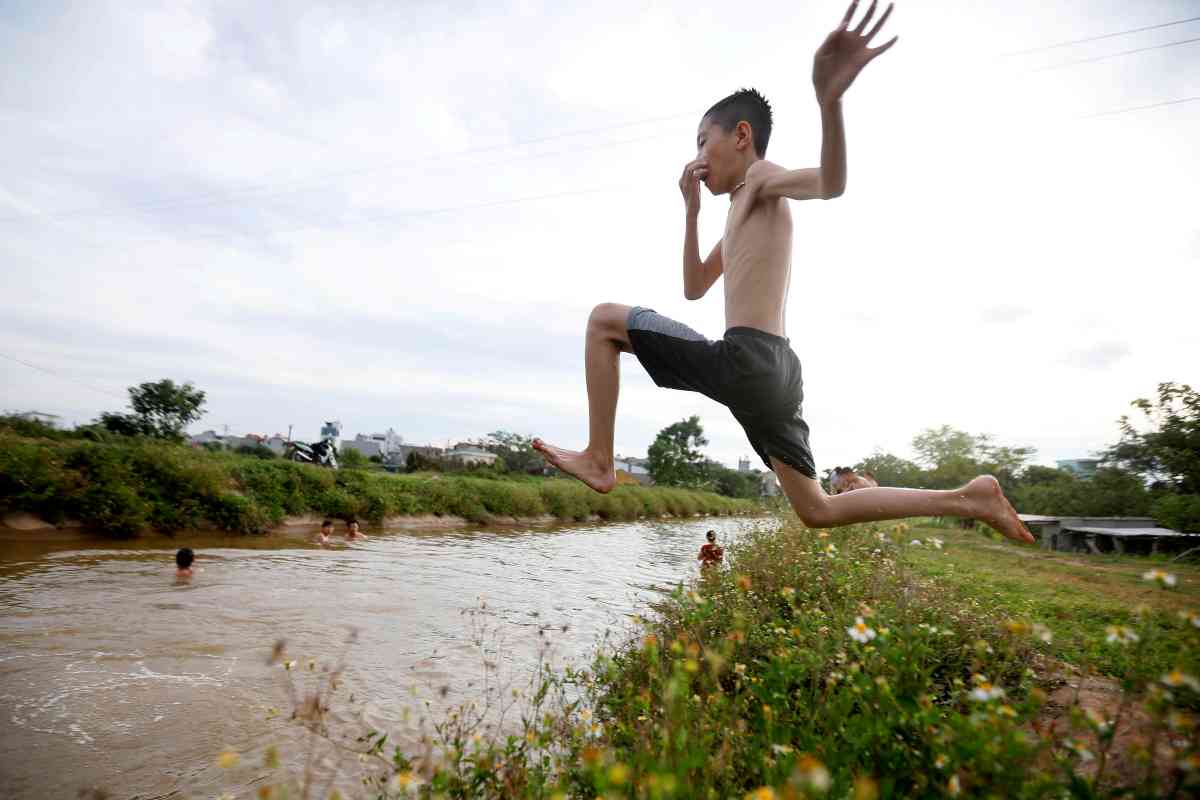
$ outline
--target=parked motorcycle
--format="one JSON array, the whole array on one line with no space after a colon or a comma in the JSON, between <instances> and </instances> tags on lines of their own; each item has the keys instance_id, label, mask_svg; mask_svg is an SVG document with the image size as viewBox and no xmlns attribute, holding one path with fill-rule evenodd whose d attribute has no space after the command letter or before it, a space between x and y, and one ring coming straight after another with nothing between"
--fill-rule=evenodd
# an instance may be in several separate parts
<instances>
[{"instance_id":1,"label":"parked motorcycle","mask_svg":"<svg viewBox=\"0 0 1200 800\"><path fill-rule=\"evenodd\" d=\"M338 469L335 441L329 439L323 439L311 445L297 441L288 442L285 457L295 462L306 463Z\"/></svg>"}]
</instances>

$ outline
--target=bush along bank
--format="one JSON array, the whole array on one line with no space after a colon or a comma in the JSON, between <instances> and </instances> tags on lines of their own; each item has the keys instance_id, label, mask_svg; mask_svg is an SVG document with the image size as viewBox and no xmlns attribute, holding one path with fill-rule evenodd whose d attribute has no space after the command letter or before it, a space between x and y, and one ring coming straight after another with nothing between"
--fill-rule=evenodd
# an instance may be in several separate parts
<instances>
[{"instance_id":1,"label":"bush along bank","mask_svg":"<svg viewBox=\"0 0 1200 800\"><path fill-rule=\"evenodd\" d=\"M729 570L706 575L690 588L681 588L620 647L603 646L587 670L541 670L530 685L518 730L488 734L472 702L445 715L414 753L389 745L381 732L360 738L366 797L691 798L803 798L964 797L1063 798L1194 796L1199 787L1200 615L1182 614L1110 632L1109 646L1130 653L1105 707L1083 707L1068 698L1050 725L1054 631L1040 620L1013 618L1004 609L971 601L911 572L905 563L912 548L941 549L940 539L913 540L911 531L904 524L819 532L793 525L778 532L754 532L728 550ZM1136 657L1140 639L1168 635L1178 642L1172 667ZM278 772L267 779L274 791L302 788L304 777Z\"/></svg>"},{"instance_id":2,"label":"bush along bank","mask_svg":"<svg viewBox=\"0 0 1200 800\"><path fill-rule=\"evenodd\" d=\"M397 475L365 469L337 471L279 460L267 460L231 453L215 453L176 444L136 439L102 442L73 439L33 439L0 432L0 513L28 512L54 524L77 519L84 527L118 537L130 537L151 529L164 532L208 528L255 534L281 523L289 516L307 514L380 522L389 517L411 515L456 515L481 524L498 517L537 517L549 514L565 522L593 517L617 520L664 516L747 514L760 510L758 503L708 493L667 488L622 486L603 496L570 479L501 480L453 475Z\"/></svg>"}]
</instances>

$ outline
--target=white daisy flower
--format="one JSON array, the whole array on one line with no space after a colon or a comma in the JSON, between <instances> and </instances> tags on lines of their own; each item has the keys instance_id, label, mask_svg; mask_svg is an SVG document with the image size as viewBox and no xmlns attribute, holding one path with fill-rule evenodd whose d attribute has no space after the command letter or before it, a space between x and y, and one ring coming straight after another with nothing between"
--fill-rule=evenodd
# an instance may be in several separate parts
<instances>
[{"instance_id":1,"label":"white daisy flower","mask_svg":"<svg viewBox=\"0 0 1200 800\"><path fill-rule=\"evenodd\" d=\"M1126 645L1138 642L1140 638L1132 629L1126 626L1116 625L1116 626L1106 626L1106 642Z\"/></svg>"},{"instance_id":2,"label":"white daisy flower","mask_svg":"<svg viewBox=\"0 0 1200 800\"><path fill-rule=\"evenodd\" d=\"M1162 683L1168 686L1175 688L1186 686L1195 692L1200 692L1200 682L1193 676L1187 674L1176 668L1161 678Z\"/></svg>"},{"instance_id":3,"label":"white daisy flower","mask_svg":"<svg viewBox=\"0 0 1200 800\"><path fill-rule=\"evenodd\" d=\"M1160 569L1152 569L1143 574L1142 578L1147 581L1160 583L1158 584L1166 588L1175 586L1177 582L1176 576Z\"/></svg>"},{"instance_id":4,"label":"white daisy flower","mask_svg":"<svg viewBox=\"0 0 1200 800\"><path fill-rule=\"evenodd\" d=\"M856 617L855 625L847 629L849 636L856 641L863 643L867 643L876 637L876 632L866 625L862 617Z\"/></svg>"}]
</instances>

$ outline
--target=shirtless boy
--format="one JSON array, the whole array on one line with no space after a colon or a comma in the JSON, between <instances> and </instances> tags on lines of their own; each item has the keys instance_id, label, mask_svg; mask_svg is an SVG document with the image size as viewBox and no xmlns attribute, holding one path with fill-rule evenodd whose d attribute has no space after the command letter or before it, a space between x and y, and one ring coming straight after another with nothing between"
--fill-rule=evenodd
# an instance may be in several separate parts
<instances>
[{"instance_id":1,"label":"shirtless boy","mask_svg":"<svg viewBox=\"0 0 1200 800\"><path fill-rule=\"evenodd\" d=\"M795 512L806 526L822 528L917 516L956 516L981 520L1015 541L1033 541L992 476L980 476L952 491L872 487L829 497L819 482L801 409L803 396L800 364L785 335L785 308L791 268L792 222L788 200L831 199L842 195L846 184L846 153L841 98L866 64L892 47L897 37L874 49L868 46L890 15L891 4L868 31L877 6L874 0L857 26L850 28L859 0L853 0L841 23L816 51L813 78L823 130L820 168L789 170L764 160L771 131L771 110L765 99L754 90L742 90L718 102L702 117L697 134L697 157L686 165L679 183L686 207L683 259L684 297L699 300L723 274L726 333L714 342L687 327L645 308L606 303L594 307L588 322L584 352L589 409L589 443L583 451L569 451L535 439L533 444L550 463L602 493L614 488L613 444L621 352L633 352L658 386L700 392L729 408L766 466L774 471ZM701 181L713 195L731 196L724 236L702 260L696 243Z\"/></svg>"}]
</instances>

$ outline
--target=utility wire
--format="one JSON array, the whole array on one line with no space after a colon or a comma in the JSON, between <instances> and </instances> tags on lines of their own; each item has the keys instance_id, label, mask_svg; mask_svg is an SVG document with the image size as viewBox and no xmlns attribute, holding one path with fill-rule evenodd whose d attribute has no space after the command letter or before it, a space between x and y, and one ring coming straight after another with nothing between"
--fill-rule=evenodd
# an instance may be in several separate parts
<instances>
[{"instance_id":1,"label":"utility wire","mask_svg":"<svg viewBox=\"0 0 1200 800\"><path fill-rule=\"evenodd\" d=\"M4 353L0 353L0 357L7 359L44 373L52 375L66 381L82 387L126 402L128 398L71 378L49 369L10 355Z\"/></svg>"},{"instance_id":2,"label":"utility wire","mask_svg":"<svg viewBox=\"0 0 1200 800\"><path fill-rule=\"evenodd\" d=\"M472 148L436 155L428 159L402 161L329 173L282 186L252 186L215 193L202 198L135 205L118 208L101 208L82 209L35 216L38 220L50 221L82 216L104 216L131 211L161 211L217 205L241 195L259 194L259 200L292 193L299 187L323 185L333 179L416 165L426 165L432 161L448 161L453 159L553 141L692 117L694 111L674 114L617 124L570 131L508 143ZM1018 51L1012 54L1033 52L1197 21L1200 17L1186 19ZM1033 70L1039 71L1112 58L1155 49L1200 42L1200 37L1050 65ZM599 149L658 138L659 134L631 139L600 143L577 149L527 155L499 162L501 164ZM1181 102L1190 102L1189 98L1160 104L1103 112L1073 119L1085 119ZM28 216L0 217L0 223L28 221ZM456 209L446 209L431 213L447 213Z\"/></svg>"},{"instance_id":3,"label":"utility wire","mask_svg":"<svg viewBox=\"0 0 1200 800\"><path fill-rule=\"evenodd\" d=\"M1086 58L1056 63L1030 70L1034 72L1055 69L1079 64L1088 63L1164 48L1200 42L1200 37L1155 45Z\"/></svg>"},{"instance_id":4,"label":"utility wire","mask_svg":"<svg viewBox=\"0 0 1200 800\"><path fill-rule=\"evenodd\" d=\"M1115 32L1074 40L1002 53L999 57L1006 57L1034 53L1095 41L1141 32L1169 27L1192 22L1200 21L1200 16L1185 19Z\"/></svg>"},{"instance_id":5,"label":"utility wire","mask_svg":"<svg viewBox=\"0 0 1200 800\"><path fill-rule=\"evenodd\" d=\"M576 148L528 154L488 163L486 168L490 169L515 163L562 156L569 156L581 153L618 147L661 139L665 135L660 133L631 138L607 141ZM148 206L146 205L107 209L95 209L87 215L97 217L110 216L132 210L147 212L203 208L221 205L235 198L229 197L211 197L197 202L186 201ZM255 196L254 200L265 200L294 194L297 190L293 187ZM43 222L60 221L63 217L78 216L81 212L67 212L63 214L37 215L37 220ZM27 221L22 217L0 218L0 223ZM416 173L407 174L436 174L439 170L421 170ZM429 162L413 161L406 164L425 166Z\"/></svg>"},{"instance_id":6,"label":"utility wire","mask_svg":"<svg viewBox=\"0 0 1200 800\"><path fill-rule=\"evenodd\" d=\"M1145 105L1124 108L1100 112L1092 114L1076 117L1075 119L1081 120L1121 114L1147 109L1198 101L1200 101L1200 96L1194 96Z\"/></svg>"},{"instance_id":7,"label":"utility wire","mask_svg":"<svg viewBox=\"0 0 1200 800\"><path fill-rule=\"evenodd\" d=\"M328 221L260 232L256 234L245 234L250 238L262 238L331 227L338 224L370 224L425 218L528 203L621 191L633 188L633 185L610 185L489 201L481 203L370 214L359 216L337 223ZM1078 121L1197 101L1199 96L1182 98L1144 105L1112 109L1090 114L1063 118L1062 121ZM175 237L195 241L225 241L237 235L222 231L215 233ZM160 241L162 237L144 237L121 241L122 245ZM93 246L103 247L105 243L97 242Z\"/></svg>"},{"instance_id":8,"label":"utility wire","mask_svg":"<svg viewBox=\"0 0 1200 800\"><path fill-rule=\"evenodd\" d=\"M197 203L195 198L127 206L117 209L97 207L38 215L37 219L60 219L83 216L100 216L127 211L159 211L219 204L240 195L270 192L266 197L290 193L298 188L323 185L334 179L414 166L425 166L432 162L444 161L576 137L596 134L687 118L696 118L696 112L679 113L618 124L570 131L508 143L491 145L438 154L428 158L404 160L328 173L289 184L249 186L203 196ZM635 139L598 144L576 150L584 151L657 137L642 137ZM0 223L26 221L28 216L0 217ZM514 159L537 158L543 154L535 154Z\"/></svg>"}]
</instances>

